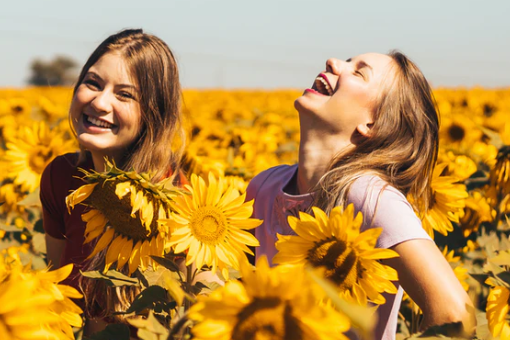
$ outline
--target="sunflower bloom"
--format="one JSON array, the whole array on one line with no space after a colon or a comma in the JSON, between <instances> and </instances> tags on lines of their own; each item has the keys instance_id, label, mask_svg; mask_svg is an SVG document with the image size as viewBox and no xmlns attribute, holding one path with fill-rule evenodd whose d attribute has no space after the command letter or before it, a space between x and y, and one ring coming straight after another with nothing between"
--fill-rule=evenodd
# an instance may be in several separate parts
<instances>
[{"instance_id":1,"label":"sunflower bloom","mask_svg":"<svg viewBox=\"0 0 510 340\"><path fill-rule=\"evenodd\" d=\"M81 309L69 299L82 297L73 287L56 284L68 276L72 269L72 264L55 271L47 272L33 272L27 266L23 266L16 257L9 254L3 254L0 258L0 338L17 340L34 339L39 340L56 339L75 339L71 326L82 327Z\"/></svg>"},{"instance_id":2,"label":"sunflower bloom","mask_svg":"<svg viewBox=\"0 0 510 340\"><path fill-rule=\"evenodd\" d=\"M510 194L510 146L505 146L500 149L498 155L496 164L492 170L490 174L490 178L491 186L496 189L500 200L501 200L509 194Z\"/></svg>"},{"instance_id":3,"label":"sunflower bloom","mask_svg":"<svg viewBox=\"0 0 510 340\"><path fill-rule=\"evenodd\" d=\"M8 176L14 178L14 183L22 186L24 190L32 192L39 186L40 178L43 171L48 164L58 155L77 150L74 139L67 138L57 129L52 130L43 122L38 122L29 127L22 127L15 138L8 140L6 144L7 149L4 156L4 163L8 165L6 168Z\"/></svg>"},{"instance_id":4,"label":"sunflower bloom","mask_svg":"<svg viewBox=\"0 0 510 340\"><path fill-rule=\"evenodd\" d=\"M423 227L433 239L435 230L444 235L446 235L453 230L452 222L458 223L466 203L465 202L468 195L465 184L457 184L458 178L451 176L440 176L447 164L436 165L433 173L433 177L431 185L432 197L428 211L420 216L422 221Z\"/></svg>"},{"instance_id":5,"label":"sunflower bloom","mask_svg":"<svg viewBox=\"0 0 510 340\"><path fill-rule=\"evenodd\" d=\"M477 231L483 222L489 222L493 221L496 211L489 205L487 198L483 196L480 192L476 191L469 192L470 196L466 200L466 205L463 212L460 216L460 226L463 232L464 237L468 237L471 233Z\"/></svg>"},{"instance_id":6,"label":"sunflower bloom","mask_svg":"<svg viewBox=\"0 0 510 340\"><path fill-rule=\"evenodd\" d=\"M166 240L170 232L166 225L159 223L157 219L165 219L169 217L170 199L176 192L165 188L166 183L152 184L146 175L133 172L125 172L107 162L107 171L103 173L89 173L85 171L85 180L90 183L84 185L73 192L66 198L66 203L69 210L78 204L86 204L91 208L82 215L82 220L86 222L85 243L98 239L95 247L89 257L95 256L103 250L107 248L104 271L108 270L115 263L118 270L127 265L130 276L139 266L144 270L150 265L158 266L149 256L164 256L165 249L169 249Z\"/></svg>"},{"instance_id":7,"label":"sunflower bloom","mask_svg":"<svg viewBox=\"0 0 510 340\"><path fill-rule=\"evenodd\" d=\"M270 268L265 257L258 259L255 272L247 262L242 262L240 268L242 275L243 281L228 281L225 286L218 289L208 296L199 296L196 304L192 306L189 312L190 318L199 322L192 330L195 340L234 340L257 339L292 340L318 339L322 340L347 339L341 334L349 329L350 323L348 318L329 307L323 304L319 304L320 294L301 268L294 266L281 266Z\"/></svg>"},{"instance_id":8,"label":"sunflower bloom","mask_svg":"<svg viewBox=\"0 0 510 340\"><path fill-rule=\"evenodd\" d=\"M186 260L186 266L194 262L199 269L205 265L210 266L214 273L218 266L222 271L223 275L228 278L228 266L239 270L239 257L245 257L244 253L254 254L247 246L258 246L259 242L252 234L247 231L260 225L263 221L251 218L253 208L253 201L245 202L245 194L241 195L233 186L226 186L222 177L218 180L209 172L208 187L202 178L193 174L191 178L191 185L184 186L190 191L192 195L183 195L174 198L171 205L173 210L172 219L162 222L172 226L172 234L169 245L174 246L175 254L187 251Z\"/></svg>"},{"instance_id":9,"label":"sunflower bloom","mask_svg":"<svg viewBox=\"0 0 510 340\"><path fill-rule=\"evenodd\" d=\"M272 262L282 264L303 265L308 264L313 267L325 269L324 275L338 286L340 293L344 299L365 306L369 300L376 304L382 304L386 301L381 293L385 292L393 294L397 294L397 289L392 282L398 279L396 271L391 267L381 264L378 260L398 257L397 253L393 250L375 248L376 242L383 228L372 228L360 233L360 227L362 223L362 216L359 212L354 218L354 207L351 203L343 212L342 206L334 208L329 217L321 210L315 207L312 208L315 217L300 211L299 218L289 216L288 220L290 226L298 236L291 236L278 235L276 246L279 252L274 258Z\"/></svg>"},{"instance_id":10,"label":"sunflower bloom","mask_svg":"<svg viewBox=\"0 0 510 340\"><path fill-rule=\"evenodd\" d=\"M486 315L488 322L489 329L494 337L500 337L500 339L510 339L510 326L507 320L507 316L509 309L510 290L504 286L492 285L491 282L487 282L492 286L487 299L486 311Z\"/></svg>"}]
</instances>

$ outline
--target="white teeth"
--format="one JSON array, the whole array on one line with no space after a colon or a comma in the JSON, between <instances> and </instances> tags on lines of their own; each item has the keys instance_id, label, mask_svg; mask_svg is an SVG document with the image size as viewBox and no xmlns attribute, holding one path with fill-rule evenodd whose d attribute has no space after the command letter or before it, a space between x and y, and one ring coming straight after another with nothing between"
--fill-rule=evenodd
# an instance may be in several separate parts
<instances>
[{"instance_id":1,"label":"white teeth","mask_svg":"<svg viewBox=\"0 0 510 340\"><path fill-rule=\"evenodd\" d=\"M91 116L87 116L87 121L99 127L108 128L112 128L113 126L113 125L101 120L95 118Z\"/></svg>"},{"instance_id":2,"label":"white teeth","mask_svg":"<svg viewBox=\"0 0 510 340\"><path fill-rule=\"evenodd\" d=\"M326 80L320 76L316 78L316 82L318 86L323 85L325 90L327 91L327 94L331 96L333 93L332 89L331 88Z\"/></svg>"}]
</instances>

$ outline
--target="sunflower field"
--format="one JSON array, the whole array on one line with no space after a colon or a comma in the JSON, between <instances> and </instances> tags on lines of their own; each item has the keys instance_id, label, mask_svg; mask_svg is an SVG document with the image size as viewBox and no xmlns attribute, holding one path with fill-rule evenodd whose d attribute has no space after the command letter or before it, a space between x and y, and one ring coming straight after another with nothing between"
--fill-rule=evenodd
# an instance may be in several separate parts
<instances>
[{"instance_id":1,"label":"sunflower field","mask_svg":"<svg viewBox=\"0 0 510 340\"><path fill-rule=\"evenodd\" d=\"M395 294L396 271L378 261L397 256L392 250L373 248L381 230L377 228L359 233L362 218L351 206L334 209L329 216L314 207L313 216L304 213L288 220L296 236L279 236L275 268L263 257L253 267L246 258L259 243L250 232L262 222L251 217L253 202L244 202L247 183L262 170L281 164L295 164L298 156L299 124L293 102L302 92L293 90L261 91L184 90L182 108L187 117L188 140L184 159L190 183L178 189L167 182L151 183L147 174L122 171L109 162L104 173L83 171L83 185L67 197L66 204L70 212L80 204L88 207L82 218L86 223L85 242L93 247L91 258L100 258L100 267L81 274L102 289L123 297L108 317L116 319L101 332L88 336L83 335L82 292L62 283L72 271L72 265L53 270L47 263L39 188L42 172L55 157L79 149L69 125L68 114L72 88L48 88L0 89L0 299L0 339L145 339L347 339L352 330L369 340L374 324L373 310L386 301L383 294ZM425 230L436 242L474 304L477 323L475 339L510 339L510 89L459 88L434 90L441 119L439 156L432 182L433 199L427 213L419 215ZM314 244L307 232L311 228L322 232L324 237L354 250L359 257L358 269L340 273L321 270L320 252L306 257L292 250ZM404 296L399 316L397 339L424 337L456 337L454 323L420 333L421 310L408 296Z\"/></svg>"}]
</instances>

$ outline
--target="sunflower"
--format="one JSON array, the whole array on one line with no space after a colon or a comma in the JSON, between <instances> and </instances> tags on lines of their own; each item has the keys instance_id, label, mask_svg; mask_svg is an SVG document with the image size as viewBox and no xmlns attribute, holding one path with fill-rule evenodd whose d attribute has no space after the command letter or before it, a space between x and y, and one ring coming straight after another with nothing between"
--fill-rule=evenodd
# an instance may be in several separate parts
<instances>
[{"instance_id":1,"label":"sunflower","mask_svg":"<svg viewBox=\"0 0 510 340\"><path fill-rule=\"evenodd\" d=\"M19 260L5 253L0 259L0 338L17 340L28 339L75 339L71 326L82 327L81 309L69 298L82 298L80 294L72 287L56 284L68 276L72 269L72 265L65 266L55 271L47 272L35 272L30 270L28 266L23 266Z\"/></svg>"},{"instance_id":2,"label":"sunflower","mask_svg":"<svg viewBox=\"0 0 510 340\"><path fill-rule=\"evenodd\" d=\"M395 251L388 249L375 249L376 242L383 228L372 228L360 233L360 228L363 219L360 212L354 218L354 207L351 203L343 212L342 207L334 207L329 217L321 210L315 207L312 208L315 217L302 212L299 213L299 219L290 215L287 222L298 236L291 236L278 235L276 246L278 252L272 262L282 264L303 265L307 264L325 269L324 275L338 286L340 293L346 300L363 305L367 304L368 300L376 304L382 304L386 301L381 293L385 292L393 294L398 293L395 285L390 282L398 279L396 271L391 267L381 264L378 260L397 257L398 255Z\"/></svg>"},{"instance_id":3,"label":"sunflower","mask_svg":"<svg viewBox=\"0 0 510 340\"><path fill-rule=\"evenodd\" d=\"M498 195L501 200L510 193L510 146L504 146L498 152L496 165L494 167L491 171L490 176L490 182L492 187L495 188Z\"/></svg>"},{"instance_id":4,"label":"sunflower","mask_svg":"<svg viewBox=\"0 0 510 340\"><path fill-rule=\"evenodd\" d=\"M18 133L16 137L7 141L6 145L7 149L3 158L4 164L6 164L7 176L14 178L14 183L22 186L23 190L32 192L39 186L40 178L42 173L45 168L57 155L77 150L74 139L64 138L58 129L51 130L43 121L37 123L33 123L31 127L25 126Z\"/></svg>"},{"instance_id":5,"label":"sunflower","mask_svg":"<svg viewBox=\"0 0 510 340\"><path fill-rule=\"evenodd\" d=\"M221 269L224 276L228 279L228 267L239 268L239 257L245 257L244 252L254 255L247 246L258 246L259 242L252 234L246 231L261 225L261 220L250 218L253 210L253 200L245 203L245 194L240 195L238 191L231 186L226 186L223 177L218 180L209 172L208 187L202 178L194 174L191 177L191 185L184 186L193 195L183 195L174 198L171 207L173 208L172 219L162 222L171 226L173 231L170 240L170 245L174 246L174 252L179 253L187 251L186 260L186 266L194 262L199 270L205 265L212 267L214 273L217 266Z\"/></svg>"},{"instance_id":6,"label":"sunflower","mask_svg":"<svg viewBox=\"0 0 510 340\"><path fill-rule=\"evenodd\" d=\"M67 207L70 211L76 204L83 203L89 206L90 210L82 215L82 220L86 222L85 239L84 243L88 243L99 237L94 249L88 258L92 257L107 248L104 271L107 271L116 261L116 266L119 270L127 264L131 275L140 265L143 270L154 263L150 256L163 256L165 249L169 250L165 242L169 232L167 226L158 222L158 219L166 219L169 215L169 207L170 198L176 194L177 190L165 188L167 181L154 184L149 181L149 175L132 172L124 172L111 163L106 162L106 172L102 173L84 171L85 179L88 183L77 189L66 198Z\"/></svg>"},{"instance_id":7,"label":"sunflower","mask_svg":"<svg viewBox=\"0 0 510 340\"><path fill-rule=\"evenodd\" d=\"M480 192L476 191L469 192L470 196L466 200L466 205L463 211L460 215L460 226L463 232L464 237L468 237L471 233L477 231L483 222L490 222L494 219L495 215L495 211L489 204L487 198L483 196Z\"/></svg>"},{"instance_id":8,"label":"sunflower","mask_svg":"<svg viewBox=\"0 0 510 340\"><path fill-rule=\"evenodd\" d=\"M483 134L474 122L467 118L465 114L454 114L450 115L442 116L442 122L440 132L440 141L444 142L448 145L457 145L461 144L465 145L469 145L475 141L480 140Z\"/></svg>"},{"instance_id":9,"label":"sunflower","mask_svg":"<svg viewBox=\"0 0 510 340\"><path fill-rule=\"evenodd\" d=\"M468 178L477 171L477 166L475 162L469 157L463 154L457 155L450 151L445 152L440 152L439 159L443 162L448 162L447 170L447 174L458 178L459 181L464 180Z\"/></svg>"},{"instance_id":10,"label":"sunflower","mask_svg":"<svg viewBox=\"0 0 510 340\"><path fill-rule=\"evenodd\" d=\"M444 235L446 235L453 230L452 222L459 223L460 216L463 214L463 210L465 206L465 201L468 196L465 185L456 183L458 178L451 176L444 176L440 175L448 164L440 164L435 167L431 184L432 195L432 199L429 205L427 212L419 214L422 221L423 227L433 239L435 230ZM413 200L410 196L408 200Z\"/></svg>"},{"instance_id":11,"label":"sunflower","mask_svg":"<svg viewBox=\"0 0 510 340\"><path fill-rule=\"evenodd\" d=\"M493 284L490 279L486 282L492 286L487 299L486 312L486 317L488 321L489 330L494 337L500 337L500 339L510 339L510 326L507 320L507 315L509 311L510 290L506 287Z\"/></svg>"},{"instance_id":12,"label":"sunflower","mask_svg":"<svg viewBox=\"0 0 510 340\"><path fill-rule=\"evenodd\" d=\"M466 292L469 290L469 285L466 281L469 277L468 271L463 265L460 261L460 256L454 256L454 250L448 251L448 246L445 246L442 252L443 255L453 269L455 275L459 281Z\"/></svg>"},{"instance_id":13,"label":"sunflower","mask_svg":"<svg viewBox=\"0 0 510 340\"><path fill-rule=\"evenodd\" d=\"M192 306L189 312L190 319L200 322L191 329L195 340L202 340L211 339L218 340L244 340L267 339L295 340L316 339L324 340L347 339L341 334L349 329L350 323L348 318L323 304L319 304L321 295L301 268L294 266L281 266L270 268L265 257L261 257L257 262L255 272L247 262L241 262L242 282L236 281L230 281L223 287L216 290L209 296L199 296L196 304Z\"/></svg>"}]
</instances>

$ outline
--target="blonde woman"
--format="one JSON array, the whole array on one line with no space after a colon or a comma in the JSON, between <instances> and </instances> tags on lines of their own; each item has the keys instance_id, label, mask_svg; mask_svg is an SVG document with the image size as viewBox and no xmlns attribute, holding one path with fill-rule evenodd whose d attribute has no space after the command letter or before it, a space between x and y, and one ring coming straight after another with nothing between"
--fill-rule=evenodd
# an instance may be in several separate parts
<instances>
[{"instance_id":1,"label":"blonde woman","mask_svg":"<svg viewBox=\"0 0 510 340\"><path fill-rule=\"evenodd\" d=\"M361 230L373 227L384 228L376 246L395 250L401 256L386 262L399 273L399 281L395 283L399 289L396 295L386 296L386 303L378 309L378 320L375 339L395 339L398 313L404 289L424 312L423 327L461 321L470 332L474 324L469 310L471 302L444 257L424 230L413 209L427 209L431 200L430 181L438 150L438 116L429 84L417 66L401 53L393 52L387 55L372 53L360 55L347 60L329 59L326 63L326 70L318 75L311 88L295 101L295 107L299 113L301 134L298 165L290 166L279 166L265 171L254 178L248 188L248 199L255 199L254 216L265 221L254 231L261 244L256 253L257 257L264 254L271 260L276 253L276 234L289 234L293 232L287 222L287 217L317 206L329 213L337 205L354 204L355 210L363 212L364 222ZM405 199L409 195L418 198L413 205Z\"/></svg>"}]
</instances>

